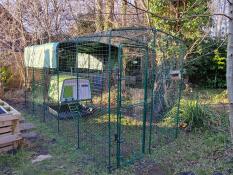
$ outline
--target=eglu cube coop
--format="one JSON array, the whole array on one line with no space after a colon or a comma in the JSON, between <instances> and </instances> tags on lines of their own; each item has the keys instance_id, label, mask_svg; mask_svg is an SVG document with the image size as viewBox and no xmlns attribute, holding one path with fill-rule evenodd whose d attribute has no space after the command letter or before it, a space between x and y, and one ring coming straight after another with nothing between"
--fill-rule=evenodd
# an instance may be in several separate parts
<instances>
[{"instance_id":1,"label":"eglu cube coop","mask_svg":"<svg viewBox=\"0 0 233 175\"><path fill-rule=\"evenodd\" d=\"M184 53L184 44L178 39L161 31L151 28L145 28L131 28L117 29L88 35L79 37L66 41L26 47L24 52L25 72L26 80L25 89L25 102L29 110L30 108L34 116L38 116L50 126L55 127L59 134L64 135L69 144L86 151L89 157L89 161L105 167L110 171L114 169L138 159L144 154L149 152L160 145L172 140L178 134L179 116L179 104L182 87L182 65Z\"/></svg>"}]
</instances>

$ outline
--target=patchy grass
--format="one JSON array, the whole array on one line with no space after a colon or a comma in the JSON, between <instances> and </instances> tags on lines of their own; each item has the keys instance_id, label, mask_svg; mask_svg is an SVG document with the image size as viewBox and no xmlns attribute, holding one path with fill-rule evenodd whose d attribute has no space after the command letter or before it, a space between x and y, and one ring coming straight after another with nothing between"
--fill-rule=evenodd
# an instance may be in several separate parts
<instances>
[{"instance_id":1,"label":"patchy grass","mask_svg":"<svg viewBox=\"0 0 233 175\"><path fill-rule=\"evenodd\" d=\"M211 104L215 104L228 103L227 90L225 89L193 89L192 92L185 92L185 94L184 94L186 99L199 99L200 103Z\"/></svg>"},{"instance_id":2,"label":"patchy grass","mask_svg":"<svg viewBox=\"0 0 233 175\"><path fill-rule=\"evenodd\" d=\"M213 172L218 171L226 174L228 172L232 171L233 165L233 149L228 142L229 142L228 137L225 133L208 131L202 132L199 131L194 133L181 133L178 139L171 143L153 151L153 153L150 157L151 159L156 160L161 164L169 164L174 174L180 172L187 171L191 171L199 175L211 175Z\"/></svg>"},{"instance_id":3,"label":"patchy grass","mask_svg":"<svg viewBox=\"0 0 233 175\"><path fill-rule=\"evenodd\" d=\"M100 134L99 132L104 132L99 128L101 123L105 128L107 125L106 121L108 117L103 116L102 120L96 120L96 118L85 119L85 123L90 126L85 126L87 130L89 127L97 132L87 132L82 136L90 137L89 139L85 139L82 143L83 148L79 150L75 149L75 138L72 134L73 141L68 140L67 135L58 135L56 131L56 120L49 126L45 123L42 123L39 118L24 113L25 118L36 125L37 131L39 134L39 138L32 144L30 148L24 148L13 155L0 155L0 174L3 173L17 174L21 175L28 174L44 175L49 174L86 174L84 175L93 174L107 174L107 168L102 165L98 166L95 161L91 158L89 154L95 155L95 158L101 160L104 156L105 153L99 148L98 140L104 145L104 140L108 136L103 137L104 133ZM122 144L122 155L124 155L126 159L132 159L131 151L140 152L141 148L140 146L141 142L141 128L142 123L135 119L130 119L129 117L125 117L122 121L123 122L122 129L122 135L127 143ZM155 161L149 159L146 163L140 163L124 167L113 172L113 174L135 174L137 171L142 170L148 171L144 167L150 169L153 164L158 169L159 167ZM51 159L33 164L30 161L40 154L48 154L53 155ZM76 128L71 126L72 120L68 120L66 121L61 121L60 126L67 130ZM111 122L116 124L116 116L112 114ZM105 145L105 150L107 153L107 145ZM112 149L113 153L116 154L115 149ZM113 155L112 160L117 158ZM113 145L114 148L117 145Z\"/></svg>"},{"instance_id":4,"label":"patchy grass","mask_svg":"<svg viewBox=\"0 0 233 175\"><path fill-rule=\"evenodd\" d=\"M52 128L48 127L45 123L41 123L40 121L35 118L31 118L30 116L26 115L27 120L33 122L37 127L37 131L40 135L36 142L32 144L30 148L25 148L18 151L14 154L4 154L0 156L0 174L10 174L29 175L33 174L38 175L56 175L65 174L69 175L74 174L82 174L86 175L99 174L107 174L107 168L98 169L98 165L97 167L82 150L75 149L74 145L69 145L64 137L58 135ZM33 164L32 165L31 160L41 154L48 154L52 155L52 158L44 161ZM133 174L133 169L129 167L126 169L118 170L113 173L115 174Z\"/></svg>"},{"instance_id":5,"label":"patchy grass","mask_svg":"<svg viewBox=\"0 0 233 175\"><path fill-rule=\"evenodd\" d=\"M173 174L186 171L191 171L198 175L210 175L214 172L221 172L225 175L229 175L233 174L233 146L230 142L230 137L228 127L229 127L229 123L227 111L223 108L216 111L214 107L206 104L202 105L193 99L193 98L189 101L187 97L181 101L181 120L182 120L190 124L191 123L193 129L188 131L181 130L179 137L173 142L166 145L162 145L161 147L154 149L149 157L153 160L157 160L158 163L162 165L169 165L170 170ZM168 118L162 123L169 126L173 118L168 115ZM199 128L198 121L204 124ZM213 96L217 96L216 94Z\"/></svg>"},{"instance_id":6,"label":"patchy grass","mask_svg":"<svg viewBox=\"0 0 233 175\"><path fill-rule=\"evenodd\" d=\"M115 171L112 174L124 175L133 174L139 175L144 174L146 175L153 174L161 171L161 175L173 175L176 173L184 171L192 171L199 175L210 175L215 171L219 171L230 175L230 172L233 167L233 148L229 141L229 135L226 129L229 123L225 111L221 111L217 116L221 116L221 121L218 126L205 129L199 128L189 132L181 131L179 136L173 143L159 144L155 147L152 146L152 154L145 156L144 160L138 161L134 164ZM107 174L106 168L98 167L83 150L76 150L73 143L67 142L67 137L59 136L55 130L56 124L52 127L40 122L38 118L29 116L28 114L24 114L27 120L33 122L37 127L37 132L39 133L39 137L36 142L32 144L30 148L25 148L15 153L0 155L0 174L8 174L29 175L33 174L38 175L85 175L98 174L102 175ZM218 95L226 92L217 90L199 90L200 94L199 99L203 99L206 103L217 103L227 98L223 95ZM53 158L33 164L30 161L40 154L51 154ZM136 126L141 126L140 122L136 120L129 120L126 117L123 121L123 127ZM173 127L174 119L169 118L166 120L162 121L158 127ZM96 119L92 121L98 124L106 124L107 117L103 117L103 120L98 120ZM113 115L112 122L116 122L116 117ZM129 131L136 132L133 128ZM134 135L138 136L141 134L139 133ZM126 129L123 133L128 131ZM98 140L102 138L95 138ZM66 125L69 126L68 122Z\"/></svg>"}]
</instances>

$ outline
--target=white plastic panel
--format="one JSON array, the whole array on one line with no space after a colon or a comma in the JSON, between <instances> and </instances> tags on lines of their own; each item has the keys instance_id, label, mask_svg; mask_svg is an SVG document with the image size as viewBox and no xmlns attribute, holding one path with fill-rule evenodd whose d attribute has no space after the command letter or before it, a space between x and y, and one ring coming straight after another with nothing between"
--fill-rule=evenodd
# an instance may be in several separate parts
<instances>
[{"instance_id":1,"label":"white plastic panel","mask_svg":"<svg viewBox=\"0 0 233 175\"><path fill-rule=\"evenodd\" d=\"M62 88L61 101L62 102L67 101L78 100L76 99L81 100L90 100L91 98L91 91L90 84L89 80L85 79L79 79L78 82L78 87L79 85L78 92L78 98L77 95L77 79L66 79L68 80L64 80ZM73 88L73 97L71 98L64 98L64 87L67 86L72 86Z\"/></svg>"}]
</instances>

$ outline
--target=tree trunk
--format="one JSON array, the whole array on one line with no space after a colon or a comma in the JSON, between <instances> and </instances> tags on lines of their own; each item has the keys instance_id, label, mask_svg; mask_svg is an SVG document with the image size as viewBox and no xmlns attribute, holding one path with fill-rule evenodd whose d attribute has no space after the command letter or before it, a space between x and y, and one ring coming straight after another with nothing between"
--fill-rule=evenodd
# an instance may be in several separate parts
<instances>
[{"instance_id":1,"label":"tree trunk","mask_svg":"<svg viewBox=\"0 0 233 175\"><path fill-rule=\"evenodd\" d=\"M107 0L106 3L106 13L105 17L104 30L107 30L112 28L113 27L113 23L114 7L114 0Z\"/></svg>"},{"instance_id":2,"label":"tree trunk","mask_svg":"<svg viewBox=\"0 0 233 175\"><path fill-rule=\"evenodd\" d=\"M230 128L231 138L232 144L233 142L233 20L230 20L229 21L229 27L228 25L229 32L228 39L227 56L227 71L226 75L227 81L227 87L229 102L230 106L228 107L230 108L229 113ZM229 16L233 19L233 4L229 4Z\"/></svg>"},{"instance_id":3,"label":"tree trunk","mask_svg":"<svg viewBox=\"0 0 233 175\"><path fill-rule=\"evenodd\" d=\"M96 17L96 31L103 31L103 16L102 12L103 4L103 0L97 0L96 9L96 14L97 12Z\"/></svg>"},{"instance_id":4,"label":"tree trunk","mask_svg":"<svg viewBox=\"0 0 233 175\"><path fill-rule=\"evenodd\" d=\"M127 1L123 0L121 0L121 13L122 17L121 22L122 20L121 25L122 27L126 27L127 23L125 22L127 22L126 18L127 6Z\"/></svg>"},{"instance_id":5,"label":"tree trunk","mask_svg":"<svg viewBox=\"0 0 233 175\"><path fill-rule=\"evenodd\" d=\"M140 0L141 4L143 9L147 11L150 11L149 6L149 0ZM149 26L151 26L151 18L149 13L145 13L146 20L145 23Z\"/></svg>"}]
</instances>

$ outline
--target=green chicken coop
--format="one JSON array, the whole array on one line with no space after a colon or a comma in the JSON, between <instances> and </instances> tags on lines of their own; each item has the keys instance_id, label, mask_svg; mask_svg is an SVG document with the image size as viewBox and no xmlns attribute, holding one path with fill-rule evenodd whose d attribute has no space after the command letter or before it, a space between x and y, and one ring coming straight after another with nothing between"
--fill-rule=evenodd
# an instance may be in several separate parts
<instances>
[{"instance_id":1,"label":"green chicken coop","mask_svg":"<svg viewBox=\"0 0 233 175\"><path fill-rule=\"evenodd\" d=\"M60 134L64 135L69 144L84 150L88 154L88 159L105 168L110 172L116 168L131 163L140 158L145 154L150 152L159 145L166 144L178 135L179 127L179 110L182 87L183 75L183 61L185 50L185 46L183 42L177 38L166 33L153 28L139 27L133 27L131 28L114 29L107 31L81 36L60 42L56 42L30 46L26 47L24 51L25 80L25 102L27 109L31 112L33 117L40 117L40 119L56 130Z\"/></svg>"}]
</instances>

